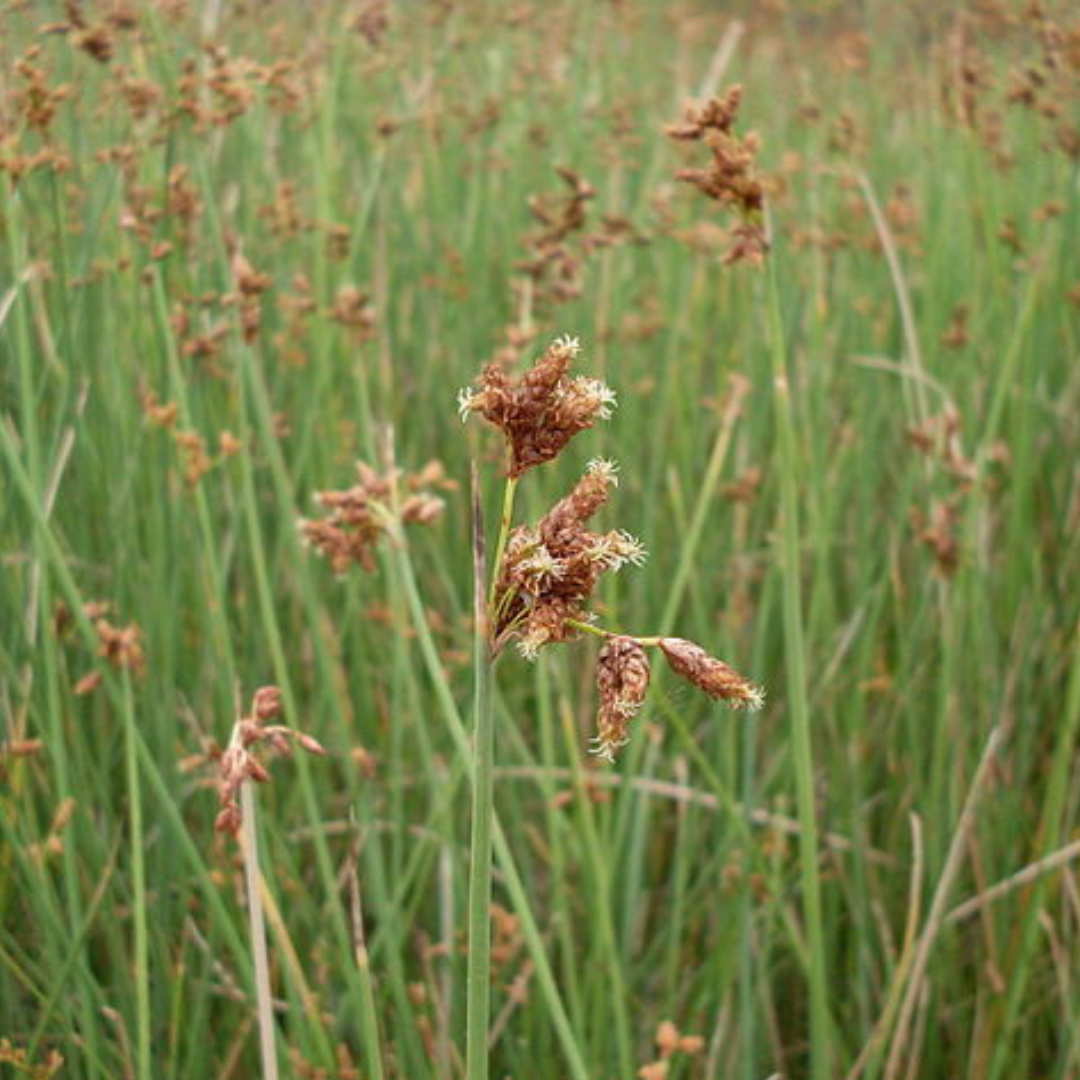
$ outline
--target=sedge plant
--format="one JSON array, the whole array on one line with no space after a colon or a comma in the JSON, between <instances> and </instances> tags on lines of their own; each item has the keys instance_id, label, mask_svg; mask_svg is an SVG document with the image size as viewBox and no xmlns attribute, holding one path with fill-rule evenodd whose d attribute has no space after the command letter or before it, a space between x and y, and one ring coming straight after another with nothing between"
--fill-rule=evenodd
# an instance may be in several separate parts
<instances>
[{"instance_id":1,"label":"sedge plant","mask_svg":"<svg viewBox=\"0 0 1080 1080\"><path fill-rule=\"evenodd\" d=\"M526 660L534 660L544 646L569 642L588 634L602 638L596 672L599 706L591 752L608 763L628 740L630 723L645 701L652 673L648 649L658 648L673 671L709 695L735 708L760 709L765 696L755 684L693 642L673 637L628 634L599 625L589 603L603 574L645 562L645 549L637 539L620 529L594 533L588 526L618 482L617 465L601 458L591 461L579 482L534 524L515 524L515 504L520 479L531 469L555 459L577 434L610 415L615 395L601 380L569 374L581 350L577 338L559 337L520 378L514 378L496 364L487 365L473 386L460 392L459 407L463 419L476 412L502 432L506 442L506 476L499 528L489 580L483 581L486 563L478 512L474 513L477 613L476 623L474 780L468 921L469 928L466 1074L469 1080L487 1080L488 1062L492 797L494 738L492 687L494 663L511 642Z\"/></svg>"},{"instance_id":2,"label":"sedge plant","mask_svg":"<svg viewBox=\"0 0 1080 1080\"><path fill-rule=\"evenodd\" d=\"M264 1080L276 1080L279 1074L261 883L262 879L255 817L256 807L250 782L268 782L270 775L254 751L264 744L286 755L294 742L309 753L323 755L326 751L312 736L280 724L267 724L281 712L281 694L276 686L264 686L254 693L249 714L235 721L228 746L221 757L219 765L219 796L221 808L214 825L218 831L230 833L238 838L244 867L256 996L256 1013Z\"/></svg>"}]
</instances>

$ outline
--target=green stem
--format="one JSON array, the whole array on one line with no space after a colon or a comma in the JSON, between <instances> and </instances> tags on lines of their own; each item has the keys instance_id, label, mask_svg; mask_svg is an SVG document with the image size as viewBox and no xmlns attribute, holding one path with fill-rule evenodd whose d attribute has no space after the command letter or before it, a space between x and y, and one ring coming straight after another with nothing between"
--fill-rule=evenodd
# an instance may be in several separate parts
<instances>
[{"instance_id":1,"label":"green stem","mask_svg":"<svg viewBox=\"0 0 1080 1080\"><path fill-rule=\"evenodd\" d=\"M579 631L586 632L603 639L615 637L625 637L629 638L638 644L647 647L657 647L662 639L660 636L640 636L628 634L620 634L596 625L567 617L565 624Z\"/></svg>"},{"instance_id":2,"label":"green stem","mask_svg":"<svg viewBox=\"0 0 1080 1080\"><path fill-rule=\"evenodd\" d=\"M545 949L544 941L532 910L525 884L517 868L508 841L497 817L493 812L493 836L495 857L502 872L514 912L521 920L522 931L530 957L536 967L536 977L565 1057L569 1075L575 1080L589 1080L590 1073L585 1063ZM477 764L470 753L467 731L449 686L425 612L406 543L399 530L393 533L395 561L403 583L412 625L442 713L460 758L472 779Z\"/></svg>"},{"instance_id":3,"label":"green stem","mask_svg":"<svg viewBox=\"0 0 1080 1080\"><path fill-rule=\"evenodd\" d=\"M359 846L350 877L351 907L354 937L354 957L360 976L361 991L360 1012L360 1026L365 1056L372 1080L384 1080L385 1073L382 1061L378 1014L371 971L370 956L365 938L360 887Z\"/></svg>"},{"instance_id":4,"label":"green stem","mask_svg":"<svg viewBox=\"0 0 1080 1080\"><path fill-rule=\"evenodd\" d=\"M500 527L496 545L494 562L488 592L488 603L489 609L494 604L496 587L501 571L502 563L512 522L514 505L518 483L518 477L509 477L506 484L500 521Z\"/></svg>"},{"instance_id":5,"label":"green stem","mask_svg":"<svg viewBox=\"0 0 1080 1080\"><path fill-rule=\"evenodd\" d=\"M137 1067L139 1080L151 1080L151 1010L150 1006L146 880L143 840L143 822L137 746L137 734L130 678L125 672L123 684L124 753L129 805L132 873L136 1009Z\"/></svg>"},{"instance_id":6,"label":"green stem","mask_svg":"<svg viewBox=\"0 0 1080 1080\"><path fill-rule=\"evenodd\" d=\"M797 474L799 459L787 371L786 349L780 309L774 253L768 263L768 323L771 341L778 436L781 512L781 561L782 600L788 691L799 825L799 846L803 907L809 958L810 1052L812 1080L825 1080L831 1074L830 1028L827 994L828 988L818 856L818 834L814 795L814 766L810 728L802 612L799 549L800 537Z\"/></svg>"},{"instance_id":7,"label":"green stem","mask_svg":"<svg viewBox=\"0 0 1080 1080\"><path fill-rule=\"evenodd\" d=\"M470 1080L488 1080L488 1039L490 1000L490 920L492 844L494 728L491 690L493 674L487 623L487 605L485 601L486 555L477 471L474 463L472 471L474 584L474 707L475 715L473 795L468 908L467 1015L466 1077ZM496 566L507 534L515 481L511 479L507 485Z\"/></svg>"},{"instance_id":8,"label":"green stem","mask_svg":"<svg viewBox=\"0 0 1080 1080\"><path fill-rule=\"evenodd\" d=\"M566 625L583 632L589 633L604 639L615 635L611 632L601 627L578 620L568 618L565 621Z\"/></svg>"}]
</instances>

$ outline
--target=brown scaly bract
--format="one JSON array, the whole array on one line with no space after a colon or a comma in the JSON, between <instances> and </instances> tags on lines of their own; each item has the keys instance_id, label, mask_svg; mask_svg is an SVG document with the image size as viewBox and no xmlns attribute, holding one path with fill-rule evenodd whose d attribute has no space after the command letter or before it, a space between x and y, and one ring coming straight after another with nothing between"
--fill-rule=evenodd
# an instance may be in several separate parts
<instances>
[{"instance_id":1,"label":"brown scaly bract","mask_svg":"<svg viewBox=\"0 0 1080 1080\"><path fill-rule=\"evenodd\" d=\"M759 144L756 135L752 132L741 138L733 130L742 96L742 86L735 85L728 89L722 98L714 98L701 107L687 106L685 122L667 126L666 132L671 138L681 141L700 141L711 150L712 160L706 169L682 169L676 175L676 179L692 184L708 198L738 211L743 220L731 231L732 243L724 258L725 263L744 261L760 266L769 248L763 222L765 199L764 187L755 167Z\"/></svg>"},{"instance_id":2,"label":"brown scaly bract","mask_svg":"<svg viewBox=\"0 0 1080 1080\"><path fill-rule=\"evenodd\" d=\"M569 365L581 349L577 339L562 337L552 343L529 371L516 381L494 365L485 368L476 387L463 390L459 396L459 409L464 420L472 412L477 412L504 432L510 448L509 477L518 478L530 468L554 459L576 434L590 427L596 419L608 417L615 395L597 379L567 376Z\"/></svg>"},{"instance_id":3,"label":"brown scaly bract","mask_svg":"<svg viewBox=\"0 0 1080 1080\"><path fill-rule=\"evenodd\" d=\"M570 621L589 621L587 604L602 574L631 562L639 565L646 556L639 542L621 530L600 534L589 531L584 525L607 500L607 490L617 482L614 465L605 461L593 461L580 482L533 527L520 525L510 535L494 595L493 651L497 653L510 638L516 637L523 655L532 659L544 644L569 640L576 632Z\"/></svg>"}]
</instances>

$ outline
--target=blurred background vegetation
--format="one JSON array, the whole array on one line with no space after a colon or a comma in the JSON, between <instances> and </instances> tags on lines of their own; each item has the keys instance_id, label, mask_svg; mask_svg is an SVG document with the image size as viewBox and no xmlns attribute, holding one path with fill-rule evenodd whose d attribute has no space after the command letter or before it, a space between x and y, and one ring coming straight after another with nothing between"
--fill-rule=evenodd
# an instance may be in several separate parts
<instances>
[{"instance_id":1,"label":"blurred background vegetation","mask_svg":"<svg viewBox=\"0 0 1080 1080\"><path fill-rule=\"evenodd\" d=\"M454 398L486 362L526 363L559 333L582 338L581 371L612 384L619 409L521 488L522 513L533 520L599 455L619 461L621 484L601 524L640 536L651 559L604 584L604 621L637 632L692 636L767 687L764 712L730 714L661 674L616 766L587 758L595 708L593 641L498 664L496 807L512 858L496 860L492 1075L520 1077L1078 1077L1077 834L1080 313L1080 19L1070 3L407 3L6 3L0 16L0 1037L11 1076L223 1078L255 1075L251 964L236 843L214 833L216 764L238 707L262 683L282 687L287 721L319 738L331 757L277 762L258 796L284 1075L450 1077L461 1073L469 789L453 725L469 712L468 460L481 459L489 517L498 515L499 440L458 418ZM403 469L442 462L443 518L381 549L377 569L336 574L299 542L316 491L352 486L357 459L384 468L390 444ZM732 220L674 176L704 152L664 136L683 106L743 84L738 130L758 133L773 244L764 268L724 264ZM361 1035L361 1000L370 978L379 1040ZM808 717L812 758L793 751L793 714ZM354 901L360 900L369 966L356 965ZM569 209L577 223L545 248L543 232ZM813 874L798 849L813 824ZM815 798L798 806L799 769ZM788 484L799 515L781 513Z\"/></svg>"}]
</instances>

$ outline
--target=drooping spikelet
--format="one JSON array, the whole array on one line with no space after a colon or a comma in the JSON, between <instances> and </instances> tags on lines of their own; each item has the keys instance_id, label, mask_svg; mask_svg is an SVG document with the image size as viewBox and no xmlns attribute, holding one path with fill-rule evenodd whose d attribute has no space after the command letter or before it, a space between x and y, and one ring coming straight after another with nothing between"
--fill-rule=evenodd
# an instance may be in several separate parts
<instances>
[{"instance_id":1,"label":"drooping spikelet","mask_svg":"<svg viewBox=\"0 0 1080 1080\"><path fill-rule=\"evenodd\" d=\"M628 741L629 722L637 714L646 695L650 679L650 663L645 648L631 637L614 636L607 639L599 654L597 670L597 684L600 700L597 718L597 730L592 752L604 760L613 761L616 751Z\"/></svg>"},{"instance_id":2,"label":"drooping spikelet","mask_svg":"<svg viewBox=\"0 0 1080 1080\"><path fill-rule=\"evenodd\" d=\"M745 708L756 712L764 703L764 692L724 662L711 656L695 643L679 638L660 638L659 645L670 667L678 674L715 699L722 700L734 708Z\"/></svg>"},{"instance_id":3,"label":"drooping spikelet","mask_svg":"<svg viewBox=\"0 0 1080 1080\"><path fill-rule=\"evenodd\" d=\"M577 433L590 427L596 419L608 417L615 395L597 379L567 376L569 365L581 348L576 338L562 337L553 342L529 371L516 381L493 364L485 368L474 388L463 390L459 396L459 408L463 418L476 411L505 434L510 450L509 476L517 478L530 468L555 458Z\"/></svg>"}]
</instances>

